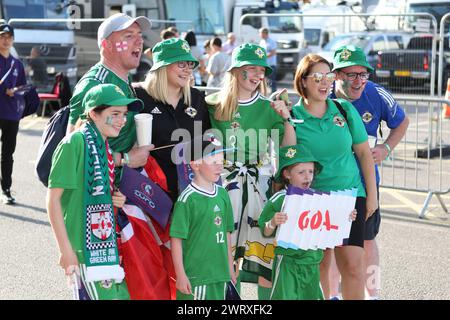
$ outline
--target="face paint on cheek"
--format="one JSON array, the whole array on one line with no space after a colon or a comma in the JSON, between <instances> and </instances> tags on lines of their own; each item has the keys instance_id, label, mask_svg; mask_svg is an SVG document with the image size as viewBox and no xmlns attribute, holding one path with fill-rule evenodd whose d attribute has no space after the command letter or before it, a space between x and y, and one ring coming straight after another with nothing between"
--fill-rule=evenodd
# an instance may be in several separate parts
<instances>
[{"instance_id":1,"label":"face paint on cheek","mask_svg":"<svg viewBox=\"0 0 450 320\"><path fill-rule=\"evenodd\" d=\"M128 45L127 41L118 41L120 42L116 42L115 45L117 52L127 51L128 49Z\"/></svg>"},{"instance_id":2,"label":"face paint on cheek","mask_svg":"<svg viewBox=\"0 0 450 320\"><path fill-rule=\"evenodd\" d=\"M247 80L248 78L248 72L245 70L242 71L243 79L243 80Z\"/></svg>"},{"instance_id":3,"label":"face paint on cheek","mask_svg":"<svg viewBox=\"0 0 450 320\"><path fill-rule=\"evenodd\" d=\"M107 116L105 122L106 125L112 125L113 121L113 118L111 116Z\"/></svg>"}]
</instances>

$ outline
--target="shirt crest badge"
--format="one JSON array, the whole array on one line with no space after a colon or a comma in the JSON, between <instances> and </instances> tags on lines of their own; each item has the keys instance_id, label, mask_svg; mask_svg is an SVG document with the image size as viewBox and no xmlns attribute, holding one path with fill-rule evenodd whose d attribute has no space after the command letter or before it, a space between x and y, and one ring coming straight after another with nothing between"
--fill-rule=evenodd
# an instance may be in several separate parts
<instances>
[{"instance_id":1,"label":"shirt crest badge","mask_svg":"<svg viewBox=\"0 0 450 320\"><path fill-rule=\"evenodd\" d=\"M214 218L214 223L216 226L220 226L222 222L222 218L218 215Z\"/></svg>"},{"instance_id":2,"label":"shirt crest badge","mask_svg":"<svg viewBox=\"0 0 450 320\"><path fill-rule=\"evenodd\" d=\"M194 108L190 106L191 107L189 107L185 109L185 113L191 117L192 118L194 118L197 114L197 110Z\"/></svg>"},{"instance_id":3,"label":"shirt crest badge","mask_svg":"<svg viewBox=\"0 0 450 320\"><path fill-rule=\"evenodd\" d=\"M239 122L235 121L231 123L231 128L234 129L239 129L240 127L240 126Z\"/></svg>"},{"instance_id":4,"label":"shirt crest badge","mask_svg":"<svg viewBox=\"0 0 450 320\"><path fill-rule=\"evenodd\" d=\"M373 116L370 112L366 111L362 116L362 119L364 123L369 123L371 120L372 122Z\"/></svg>"},{"instance_id":5,"label":"shirt crest badge","mask_svg":"<svg viewBox=\"0 0 450 320\"><path fill-rule=\"evenodd\" d=\"M333 118L333 122L336 126L343 127L344 127L345 123L345 121L341 116L337 115Z\"/></svg>"},{"instance_id":6,"label":"shirt crest badge","mask_svg":"<svg viewBox=\"0 0 450 320\"><path fill-rule=\"evenodd\" d=\"M351 56L352 53L349 50L345 49L341 52L340 57L343 60L348 60Z\"/></svg>"}]
</instances>

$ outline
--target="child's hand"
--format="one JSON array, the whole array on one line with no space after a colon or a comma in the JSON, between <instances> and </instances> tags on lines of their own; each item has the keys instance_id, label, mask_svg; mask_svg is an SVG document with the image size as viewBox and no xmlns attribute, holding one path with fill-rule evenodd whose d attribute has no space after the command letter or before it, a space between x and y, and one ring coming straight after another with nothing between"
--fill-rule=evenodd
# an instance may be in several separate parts
<instances>
[{"instance_id":1,"label":"child's hand","mask_svg":"<svg viewBox=\"0 0 450 320\"><path fill-rule=\"evenodd\" d=\"M237 282L237 278L238 276L234 270L230 270L230 274L232 283L233 283L235 286Z\"/></svg>"},{"instance_id":2,"label":"child's hand","mask_svg":"<svg viewBox=\"0 0 450 320\"><path fill-rule=\"evenodd\" d=\"M271 221L271 223L273 226L277 226L281 224L283 224L287 221L288 217L286 213L281 212L277 212L274 216Z\"/></svg>"},{"instance_id":3,"label":"child's hand","mask_svg":"<svg viewBox=\"0 0 450 320\"><path fill-rule=\"evenodd\" d=\"M62 252L60 255L59 264L63 269L66 275L70 275L75 271L74 267L74 265L77 269L79 264L75 251L71 250L67 252Z\"/></svg>"},{"instance_id":4,"label":"child's hand","mask_svg":"<svg viewBox=\"0 0 450 320\"><path fill-rule=\"evenodd\" d=\"M126 198L119 190L115 190L112 196L112 201L114 206L119 208L123 208L124 204L125 204Z\"/></svg>"},{"instance_id":5,"label":"child's hand","mask_svg":"<svg viewBox=\"0 0 450 320\"><path fill-rule=\"evenodd\" d=\"M176 289L180 291L181 293L186 294L192 294L191 285L189 280L186 275L187 274L184 274L180 276L177 275L176 285Z\"/></svg>"},{"instance_id":6,"label":"child's hand","mask_svg":"<svg viewBox=\"0 0 450 320\"><path fill-rule=\"evenodd\" d=\"M353 209L350 214L349 219L349 221L355 221L356 219L357 214L357 210L355 209Z\"/></svg>"}]
</instances>

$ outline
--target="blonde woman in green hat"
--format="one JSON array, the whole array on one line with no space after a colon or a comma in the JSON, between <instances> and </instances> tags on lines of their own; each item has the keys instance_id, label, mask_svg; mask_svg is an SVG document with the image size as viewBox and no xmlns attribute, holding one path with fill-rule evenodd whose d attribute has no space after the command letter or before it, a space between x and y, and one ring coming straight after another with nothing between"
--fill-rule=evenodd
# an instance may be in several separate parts
<instances>
[{"instance_id":1,"label":"blonde woman in green hat","mask_svg":"<svg viewBox=\"0 0 450 320\"><path fill-rule=\"evenodd\" d=\"M264 204L272 190L272 179L273 173L268 152L270 139L277 145L281 145L286 130L293 130L287 119L289 119L289 112L284 102L280 100L272 102L266 97L266 78L272 71L266 60L266 51L258 45L247 43L233 49L231 67L227 70L223 87L221 91L207 97L212 127L216 129L227 147L236 147L238 151L226 156L226 164L222 180L229 193L233 206L236 230L233 234L232 241L234 256L239 265L243 257L242 269L259 276L259 297L267 299L270 291L271 268L273 257L273 249L272 244L262 237L258 227L258 219Z\"/></svg>"},{"instance_id":2,"label":"blonde woman in green hat","mask_svg":"<svg viewBox=\"0 0 450 320\"><path fill-rule=\"evenodd\" d=\"M172 38L157 43L152 50L154 63L144 82L137 85L136 90L137 97L144 101L144 108L141 113L148 113L153 116L152 135L152 142L156 148L173 144L180 142L178 134L177 140L172 140L172 135L176 129L185 131L180 133L189 139L210 129L210 121L203 93L189 85L194 69L200 64L192 54L189 44L184 39ZM164 173L170 198L175 202L179 194L177 173L175 165L171 158L172 148L164 148L150 153ZM195 126L201 132L194 132Z\"/></svg>"},{"instance_id":3,"label":"blonde woman in green hat","mask_svg":"<svg viewBox=\"0 0 450 320\"><path fill-rule=\"evenodd\" d=\"M130 299L124 279L124 272L120 264L116 232L116 222L113 207L123 207L126 199L118 190L114 190L114 163L111 149L106 138L117 137L125 124L128 111L138 112L142 107L142 101L126 97L125 93L117 86L112 84L100 84L87 91L83 103L85 123L78 129L61 141L53 155L47 194L47 209L50 221L60 252L59 263L67 276L77 278L74 293L76 298L83 300L91 300Z\"/></svg>"},{"instance_id":4,"label":"blonde woman in green hat","mask_svg":"<svg viewBox=\"0 0 450 320\"><path fill-rule=\"evenodd\" d=\"M275 247L275 257L272 275L273 285L270 300L323 300L323 295L320 283L320 278L319 265L323 257L323 250L316 250L286 249L279 247ZM294 145L280 148L279 153L280 164L276 176L277 180L282 180L285 187L289 185L302 189L306 189L310 188L315 174L321 170L321 165L317 161L305 147L300 145ZM286 214L281 211L286 194L286 189L283 189L275 194L269 199L264 208L259 219L259 227L264 236L273 238L279 225L286 223L288 218ZM355 220L356 216L356 210L353 210L350 215L351 220Z\"/></svg>"},{"instance_id":5,"label":"blonde woman in green hat","mask_svg":"<svg viewBox=\"0 0 450 320\"><path fill-rule=\"evenodd\" d=\"M294 80L294 87L301 97L299 101L292 109L293 118L297 122L295 126L295 136L286 138L293 144L303 144L323 166L323 170L317 175L313 183L313 188L323 191L340 190L357 188L358 192L355 207L359 213L352 225L349 238L345 245L334 249L336 260L342 276L342 290L344 299L364 299L364 275L363 271L365 219L377 209L378 205L373 158L369 147L367 134L359 114L350 102L340 99L334 101L328 98L331 87L336 77L328 61L319 55L309 54L302 59L297 67ZM357 165L356 157L360 163L361 173L366 183L365 188L361 181L360 170Z\"/></svg>"}]
</instances>

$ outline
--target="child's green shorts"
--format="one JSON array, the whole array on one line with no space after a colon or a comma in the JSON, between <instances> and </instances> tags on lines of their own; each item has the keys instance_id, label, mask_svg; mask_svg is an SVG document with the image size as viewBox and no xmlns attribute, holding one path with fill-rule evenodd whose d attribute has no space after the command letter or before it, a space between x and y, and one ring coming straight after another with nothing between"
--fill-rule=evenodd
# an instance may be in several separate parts
<instances>
[{"instance_id":1,"label":"child's green shorts","mask_svg":"<svg viewBox=\"0 0 450 320\"><path fill-rule=\"evenodd\" d=\"M216 282L218 283L213 283L205 285L200 285L192 287L192 295L183 294L177 290L177 294L176 299L179 300L225 300L226 286L226 282Z\"/></svg>"}]
</instances>

